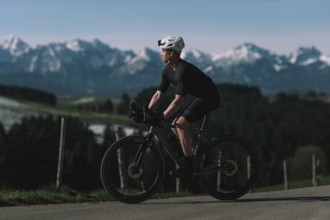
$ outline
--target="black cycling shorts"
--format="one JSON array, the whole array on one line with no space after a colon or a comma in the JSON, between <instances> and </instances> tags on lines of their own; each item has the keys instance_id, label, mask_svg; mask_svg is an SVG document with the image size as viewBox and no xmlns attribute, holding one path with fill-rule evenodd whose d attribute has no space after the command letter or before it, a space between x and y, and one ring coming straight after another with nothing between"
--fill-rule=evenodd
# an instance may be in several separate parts
<instances>
[{"instance_id":1,"label":"black cycling shorts","mask_svg":"<svg viewBox=\"0 0 330 220\"><path fill-rule=\"evenodd\" d=\"M219 106L219 102L214 102L210 101L200 98L196 98L189 104L183 110L178 116L178 117L182 116L183 117L190 123L192 123L200 119L211 111L217 109Z\"/></svg>"}]
</instances>

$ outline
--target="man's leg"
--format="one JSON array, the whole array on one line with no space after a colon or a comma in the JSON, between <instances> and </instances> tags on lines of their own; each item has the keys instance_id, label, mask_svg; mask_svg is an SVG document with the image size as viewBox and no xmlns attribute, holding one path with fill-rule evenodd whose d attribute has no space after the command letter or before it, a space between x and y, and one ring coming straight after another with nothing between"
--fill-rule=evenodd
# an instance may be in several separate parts
<instances>
[{"instance_id":1,"label":"man's leg","mask_svg":"<svg viewBox=\"0 0 330 220\"><path fill-rule=\"evenodd\" d=\"M171 129L172 131L178 139L179 140L180 140L179 137L179 135L177 131L177 126L176 128L175 124L178 119L176 118L175 118L172 124L172 128Z\"/></svg>"},{"instance_id":2,"label":"man's leg","mask_svg":"<svg viewBox=\"0 0 330 220\"><path fill-rule=\"evenodd\" d=\"M185 158L183 166L179 168L174 171L170 172L170 175L176 178L181 177L187 177L192 175L193 171L193 162L194 144L193 137L189 129L190 124L184 117L180 116L178 120L175 121L174 128L172 128L173 132L178 136Z\"/></svg>"},{"instance_id":3,"label":"man's leg","mask_svg":"<svg viewBox=\"0 0 330 220\"><path fill-rule=\"evenodd\" d=\"M175 134L177 134L180 141L184 155L187 157L193 156L195 144L194 146L194 140L191 132L189 129L190 124L185 118L181 116L176 122L175 124L176 130Z\"/></svg>"},{"instance_id":4,"label":"man's leg","mask_svg":"<svg viewBox=\"0 0 330 220\"><path fill-rule=\"evenodd\" d=\"M198 98L193 101L187 106L182 115L180 115L178 119L174 121L173 126L174 124L173 132L178 136L185 157L184 166L170 173L173 177L184 176L191 176L193 169L193 161L195 146L195 141L191 131L189 128L191 123L201 118L207 112L204 104L204 100Z\"/></svg>"}]
</instances>

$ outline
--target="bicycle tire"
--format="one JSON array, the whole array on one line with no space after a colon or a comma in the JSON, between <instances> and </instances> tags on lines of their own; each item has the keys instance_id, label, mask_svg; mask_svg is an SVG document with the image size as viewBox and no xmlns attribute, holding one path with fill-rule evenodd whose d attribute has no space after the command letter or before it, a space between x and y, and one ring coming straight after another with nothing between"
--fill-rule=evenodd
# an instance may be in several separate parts
<instances>
[{"instance_id":1,"label":"bicycle tire","mask_svg":"<svg viewBox=\"0 0 330 220\"><path fill-rule=\"evenodd\" d=\"M222 200L234 200L244 195L252 188L257 176L257 157L250 144L247 140L242 137L235 135L224 135L213 139L202 148L196 160L196 165L197 173L202 172L212 167L216 171L197 176L198 181L203 190L215 198ZM217 167L223 167L221 170ZM220 156L222 160L218 159Z\"/></svg>"},{"instance_id":2,"label":"bicycle tire","mask_svg":"<svg viewBox=\"0 0 330 220\"><path fill-rule=\"evenodd\" d=\"M165 169L164 158L159 148L153 142L147 143L145 137L139 136L127 136L113 143L104 154L101 164L101 171L100 169L102 183L107 192L111 194L116 199L125 203L140 203L150 198L159 188L165 176ZM146 151L142 159L141 166L136 169L134 174L131 170L134 158L139 147L144 144L148 144ZM123 158L120 163L118 157ZM117 156L120 151L122 156Z\"/></svg>"}]
</instances>

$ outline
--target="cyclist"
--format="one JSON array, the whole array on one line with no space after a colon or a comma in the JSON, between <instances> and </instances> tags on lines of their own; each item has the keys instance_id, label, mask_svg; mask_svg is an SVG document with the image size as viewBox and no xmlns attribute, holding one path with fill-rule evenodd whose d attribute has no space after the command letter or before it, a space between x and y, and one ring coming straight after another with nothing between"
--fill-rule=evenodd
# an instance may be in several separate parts
<instances>
[{"instance_id":1,"label":"cyclist","mask_svg":"<svg viewBox=\"0 0 330 220\"><path fill-rule=\"evenodd\" d=\"M163 70L160 84L157 90L151 99L148 108L154 112L164 98L164 94L172 83L175 87L175 97L168 107L162 113L162 119L166 119L178 112L183 106L186 94L194 95L194 100L178 114L172 124L172 130L179 140L185 157L184 166L177 169L169 174L175 177L191 176L193 169L193 154L195 145L192 134L190 133L189 126L194 122L200 119L209 112L216 109L220 106L220 96L216 86L212 80L198 68L194 65L180 58L181 53L185 45L182 37L178 36L170 36L158 41L158 46L162 49L161 53L161 57L164 63L167 64Z\"/></svg>"}]
</instances>

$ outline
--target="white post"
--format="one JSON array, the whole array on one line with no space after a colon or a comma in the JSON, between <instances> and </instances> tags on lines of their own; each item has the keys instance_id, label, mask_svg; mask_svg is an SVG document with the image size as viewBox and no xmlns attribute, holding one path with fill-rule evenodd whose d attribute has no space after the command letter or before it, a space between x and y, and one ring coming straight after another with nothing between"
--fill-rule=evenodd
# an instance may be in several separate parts
<instances>
[{"instance_id":1,"label":"white post","mask_svg":"<svg viewBox=\"0 0 330 220\"><path fill-rule=\"evenodd\" d=\"M249 179L251 175L251 163L250 156L248 156L247 159L247 179Z\"/></svg>"},{"instance_id":2,"label":"white post","mask_svg":"<svg viewBox=\"0 0 330 220\"><path fill-rule=\"evenodd\" d=\"M176 193L179 193L181 189L181 183L180 178L176 178ZM176 169L180 168L178 167L180 166L176 164Z\"/></svg>"},{"instance_id":3,"label":"white post","mask_svg":"<svg viewBox=\"0 0 330 220\"><path fill-rule=\"evenodd\" d=\"M56 188L59 190L61 187L62 182L63 166L64 147L65 143L65 120L63 116L61 119L61 128L60 135L59 152L58 168L57 171Z\"/></svg>"},{"instance_id":4,"label":"white post","mask_svg":"<svg viewBox=\"0 0 330 220\"><path fill-rule=\"evenodd\" d=\"M312 186L317 186L316 177L316 165L315 154L312 154Z\"/></svg>"},{"instance_id":5,"label":"white post","mask_svg":"<svg viewBox=\"0 0 330 220\"><path fill-rule=\"evenodd\" d=\"M124 168L124 153L122 148L119 148L117 152L118 164L120 180L120 185L121 189L124 189L125 185L125 171L123 170ZM116 140L119 140L120 138L120 134L119 134L121 129L122 128L118 127L115 130L115 134Z\"/></svg>"},{"instance_id":6,"label":"white post","mask_svg":"<svg viewBox=\"0 0 330 220\"><path fill-rule=\"evenodd\" d=\"M319 186L320 186L320 183L321 175L319 174L320 175L316 175L316 185ZM320 159L317 159L316 162L316 172L315 173L317 174L317 169L320 165Z\"/></svg>"},{"instance_id":7,"label":"white post","mask_svg":"<svg viewBox=\"0 0 330 220\"><path fill-rule=\"evenodd\" d=\"M251 160L250 156L247 156L247 179L248 181L251 176ZM252 190L251 188L249 192L252 192Z\"/></svg>"},{"instance_id":8,"label":"white post","mask_svg":"<svg viewBox=\"0 0 330 220\"><path fill-rule=\"evenodd\" d=\"M286 160L283 161L283 165L284 179L284 189L287 190L288 188L287 173L287 164Z\"/></svg>"},{"instance_id":9,"label":"white post","mask_svg":"<svg viewBox=\"0 0 330 220\"><path fill-rule=\"evenodd\" d=\"M221 182L221 171L218 171L217 174L217 191L220 192ZM218 159L218 167L222 166L221 165L221 161L219 157Z\"/></svg>"}]
</instances>

